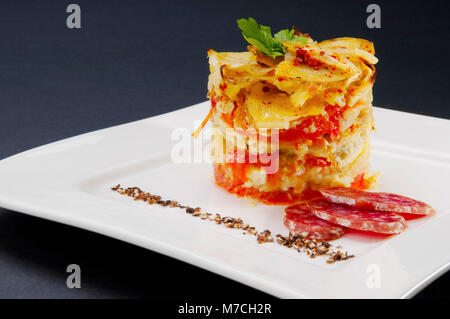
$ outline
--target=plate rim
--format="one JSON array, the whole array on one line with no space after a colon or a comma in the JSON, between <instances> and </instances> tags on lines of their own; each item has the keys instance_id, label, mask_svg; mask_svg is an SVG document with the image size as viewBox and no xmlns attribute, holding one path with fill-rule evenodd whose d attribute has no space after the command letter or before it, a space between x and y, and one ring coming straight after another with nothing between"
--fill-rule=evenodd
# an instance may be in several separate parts
<instances>
[{"instance_id":1,"label":"plate rim","mask_svg":"<svg viewBox=\"0 0 450 319\"><path fill-rule=\"evenodd\" d=\"M145 245L136 244L136 240L131 241L118 233L111 234L112 229L102 230L102 226L96 227L96 224L88 223L82 224L86 221L74 220L66 220L61 215L59 220L55 214L48 214L49 208L37 208L33 209L34 204L26 202L21 202L16 199L3 195L0 187L0 207L23 213L37 217L46 219L84 229L127 242L148 249L150 249ZM136 125L149 122L182 112L189 112L195 108L204 108L208 101L153 117L122 124L107 128L85 133L47 144L10 156L0 161L0 172L5 166L9 165L16 160L33 153L33 152L45 150L52 146L62 145L86 136L94 136L100 134L108 134L111 130L115 130L132 125ZM448 261L408 290L398 297L403 298L411 298L422 289L441 275L450 269L450 261ZM248 285L267 293L284 297L290 297L290 294L285 296L274 288L275 291L269 292L265 289L261 289L252 284L246 283L244 278L234 278L228 275L224 275L222 271L215 271L193 262L173 256L164 252L164 253L153 248L152 250L157 252L196 266ZM411 115L414 117L424 117L416 114L383 109L388 112L394 112ZM430 119L440 121L444 121L450 128L450 120L428 117ZM294 293L295 297L308 297L307 295Z\"/></svg>"}]
</instances>

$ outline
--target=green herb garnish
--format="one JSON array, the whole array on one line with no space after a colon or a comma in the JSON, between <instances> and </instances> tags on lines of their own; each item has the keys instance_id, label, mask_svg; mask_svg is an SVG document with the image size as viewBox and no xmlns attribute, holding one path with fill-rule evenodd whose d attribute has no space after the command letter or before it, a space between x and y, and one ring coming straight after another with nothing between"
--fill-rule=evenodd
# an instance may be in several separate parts
<instances>
[{"instance_id":1,"label":"green herb garnish","mask_svg":"<svg viewBox=\"0 0 450 319\"><path fill-rule=\"evenodd\" d=\"M256 20L251 17L247 19L244 18L237 20L238 27L241 29L243 37L252 45L264 54L273 58L284 55L287 49L283 46L282 42L298 42L302 44L307 44L307 38L300 36L294 34L294 30L285 29L280 31L273 36L272 35L270 27L258 24Z\"/></svg>"}]
</instances>

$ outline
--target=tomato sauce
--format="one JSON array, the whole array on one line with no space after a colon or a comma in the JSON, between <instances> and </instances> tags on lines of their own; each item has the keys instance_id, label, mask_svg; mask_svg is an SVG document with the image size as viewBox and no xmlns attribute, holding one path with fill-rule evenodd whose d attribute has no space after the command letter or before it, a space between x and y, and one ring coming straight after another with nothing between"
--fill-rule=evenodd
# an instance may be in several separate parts
<instances>
[{"instance_id":1,"label":"tomato sauce","mask_svg":"<svg viewBox=\"0 0 450 319\"><path fill-rule=\"evenodd\" d=\"M297 46L296 51L296 56L294 59L293 65L296 66L302 64L306 65L314 69L314 70L318 70L320 67L324 65L321 61L318 60L313 58L308 51L303 49Z\"/></svg>"},{"instance_id":2,"label":"tomato sauce","mask_svg":"<svg viewBox=\"0 0 450 319\"><path fill-rule=\"evenodd\" d=\"M214 171L216 184L230 192L242 197L249 197L254 198L268 205L288 205L303 200L321 197L320 192L318 191L307 188L301 193L295 192L293 188L291 188L287 191L262 192L252 187L248 188L242 186L246 178L246 170L250 164L228 163L226 164L214 164ZM266 175L270 178L276 179L280 177L275 174Z\"/></svg>"},{"instance_id":3,"label":"tomato sauce","mask_svg":"<svg viewBox=\"0 0 450 319\"><path fill-rule=\"evenodd\" d=\"M336 106L327 105L325 109L328 119L323 115L310 116L305 119L299 124L293 128L280 130L279 137L280 141L292 142L298 140L302 140L307 139L317 143L326 133L333 139L337 139L339 135L339 121L342 117L342 114L345 108L343 108Z\"/></svg>"},{"instance_id":4,"label":"tomato sauce","mask_svg":"<svg viewBox=\"0 0 450 319\"><path fill-rule=\"evenodd\" d=\"M361 173L355 177L350 186L352 188L357 189L364 190L369 188L369 184L368 186L367 183L364 178L365 173Z\"/></svg>"},{"instance_id":5,"label":"tomato sauce","mask_svg":"<svg viewBox=\"0 0 450 319\"><path fill-rule=\"evenodd\" d=\"M324 157L320 157L314 156L308 154L305 159L305 167L309 168L314 167L326 167L331 165L331 163L328 159Z\"/></svg>"},{"instance_id":6,"label":"tomato sauce","mask_svg":"<svg viewBox=\"0 0 450 319\"><path fill-rule=\"evenodd\" d=\"M234 123L232 114L230 114L222 113L220 116L223 121L230 127L234 127Z\"/></svg>"}]
</instances>

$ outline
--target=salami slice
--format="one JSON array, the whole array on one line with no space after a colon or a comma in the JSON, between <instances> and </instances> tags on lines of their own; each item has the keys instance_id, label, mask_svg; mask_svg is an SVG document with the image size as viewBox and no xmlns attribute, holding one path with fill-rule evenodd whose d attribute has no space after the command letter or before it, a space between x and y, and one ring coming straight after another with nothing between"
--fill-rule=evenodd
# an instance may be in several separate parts
<instances>
[{"instance_id":1,"label":"salami slice","mask_svg":"<svg viewBox=\"0 0 450 319\"><path fill-rule=\"evenodd\" d=\"M370 231L378 233L391 234L395 234L400 233L406 229L407 225L405 220L402 216L389 212L382 212L370 210L362 210L357 208L331 203L325 200L321 199L309 202L309 206L313 214L320 218L332 223L351 228L366 231Z\"/></svg>"},{"instance_id":2,"label":"salami slice","mask_svg":"<svg viewBox=\"0 0 450 319\"><path fill-rule=\"evenodd\" d=\"M310 212L308 205L306 203L290 206L285 209L286 213L284 223L288 229L298 234L309 233L305 237L313 239L327 241L339 238L344 234L344 228L337 225L335 225L317 217Z\"/></svg>"},{"instance_id":3,"label":"salami slice","mask_svg":"<svg viewBox=\"0 0 450 319\"><path fill-rule=\"evenodd\" d=\"M336 187L332 188L320 189L321 194L329 201L334 203L343 204L357 208L381 211L386 211L400 213L405 213L427 215L433 213L434 209L426 203L403 196L389 193L371 192L365 191L342 187Z\"/></svg>"}]
</instances>

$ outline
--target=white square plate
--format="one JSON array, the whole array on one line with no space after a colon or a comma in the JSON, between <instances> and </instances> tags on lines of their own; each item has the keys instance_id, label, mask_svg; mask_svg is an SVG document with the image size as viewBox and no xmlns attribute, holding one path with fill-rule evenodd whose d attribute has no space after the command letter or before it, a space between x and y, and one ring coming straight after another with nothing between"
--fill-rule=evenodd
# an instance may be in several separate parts
<instances>
[{"instance_id":1,"label":"white square plate","mask_svg":"<svg viewBox=\"0 0 450 319\"><path fill-rule=\"evenodd\" d=\"M199 206L211 212L233 217L241 217L260 230L269 229L274 233L287 233L282 221L284 206L249 205L248 201L229 194L214 184L210 164L175 164L171 159L171 148L177 142L170 138L174 128L181 127L193 130L194 122L202 119L208 111L209 102L200 104L174 112L127 124L78 136L37 148L0 161L0 206L17 211L89 230L144 247L225 276L278 297L311 298L405 298L410 297L447 270L450 264L450 200L448 184L450 180L450 121L383 109L374 108L377 133L373 140L372 167L382 172L379 190L401 194L426 201L437 210L437 214L409 222L409 229L402 234L382 240L350 234L334 242L357 257L328 265L322 257L311 259L305 255L273 243L258 244L254 237L242 235L242 231L227 228L192 217L181 210L133 201L110 190L112 185L134 186L193 207Z\"/></svg>"}]
</instances>

